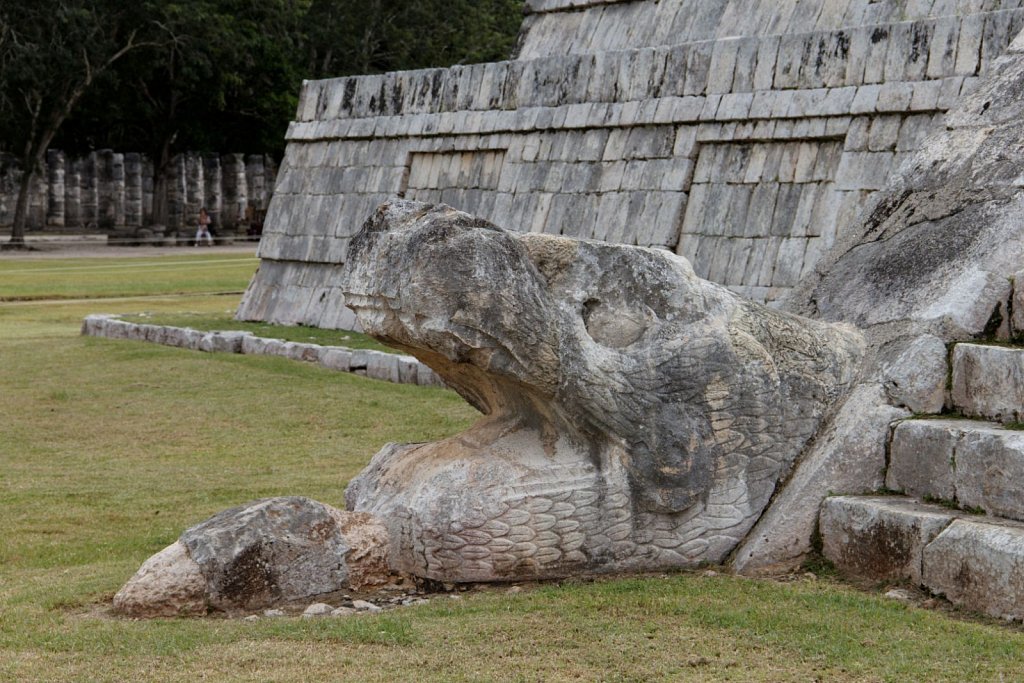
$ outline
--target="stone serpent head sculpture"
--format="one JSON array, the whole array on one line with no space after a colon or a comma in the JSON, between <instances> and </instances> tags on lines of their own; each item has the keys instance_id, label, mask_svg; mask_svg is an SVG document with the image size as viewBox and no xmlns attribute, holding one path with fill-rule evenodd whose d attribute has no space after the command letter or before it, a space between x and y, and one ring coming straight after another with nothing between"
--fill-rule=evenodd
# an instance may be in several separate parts
<instances>
[{"instance_id":1,"label":"stone serpent head sculpture","mask_svg":"<svg viewBox=\"0 0 1024 683\"><path fill-rule=\"evenodd\" d=\"M774 311L697 277L686 260L666 251L507 231L447 206L395 201L382 205L351 244L342 280L347 301L367 333L420 358L484 415L469 431L436 443L386 446L345 491L348 509L374 515L388 527L392 568L443 581L478 581L563 576L581 572L657 569L721 562L745 536L832 409L854 383L865 346L858 332Z\"/></svg>"}]
</instances>

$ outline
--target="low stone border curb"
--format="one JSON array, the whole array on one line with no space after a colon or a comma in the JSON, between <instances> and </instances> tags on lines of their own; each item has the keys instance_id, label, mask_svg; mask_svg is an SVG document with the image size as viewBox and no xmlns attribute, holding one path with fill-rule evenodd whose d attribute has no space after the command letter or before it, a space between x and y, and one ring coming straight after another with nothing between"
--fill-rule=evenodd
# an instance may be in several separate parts
<instances>
[{"instance_id":1,"label":"low stone border curb","mask_svg":"<svg viewBox=\"0 0 1024 683\"><path fill-rule=\"evenodd\" d=\"M127 322L115 315L93 314L83 320L81 333L86 336L145 341L174 347L207 352L220 352L277 356L314 363L331 370L349 372L370 378L404 384L414 384L424 386L447 386L432 370L414 357L371 350L285 341L277 339L259 337L245 331L220 331L208 332L185 328Z\"/></svg>"}]
</instances>

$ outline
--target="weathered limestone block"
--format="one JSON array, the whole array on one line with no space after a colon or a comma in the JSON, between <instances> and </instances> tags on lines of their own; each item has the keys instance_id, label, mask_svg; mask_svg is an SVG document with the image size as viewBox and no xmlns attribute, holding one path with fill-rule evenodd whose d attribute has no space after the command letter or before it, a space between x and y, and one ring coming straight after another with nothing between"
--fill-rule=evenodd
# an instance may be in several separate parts
<instances>
[{"instance_id":1,"label":"weathered limestone block","mask_svg":"<svg viewBox=\"0 0 1024 683\"><path fill-rule=\"evenodd\" d=\"M892 404L906 407L914 413L928 414L940 412L945 403L948 370L947 349L945 343L939 338L933 335L924 335L909 343L897 356L895 353L891 361L885 363L884 371L886 392Z\"/></svg>"},{"instance_id":2,"label":"weathered limestone block","mask_svg":"<svg viewBox=\"0 0 1024 683\"><path fill-rule=\"evenodd\" d=\"M84 318L81 328L81 334L84 336L105 336L105 331L109 320L115 316L108 314L90 314Z\"/></svg>"},{"instance_id":3,"label":"weathered limestone block","mask_svg":"<svg viewBox=\"0 0 1024 683\"><path fill-rule=\"evenodd\" d=\"M259 353L266 355L270 355L288 357L290 352L289 342L283 340L270 338L272 339L264 339L261 347L262 349Z\"/></svg>"},{"instance_id":4,"label":"weathered limestone block","mask_svg":"<svg viewBox=\"0 0 1024 683\"><path fill-rule=\"evenodd\" d=\"M184 330L188 328L165 327L163 333L161 343L165 345L180 348L187 347Z\"/></svg>"},{"instance_id":5,"label":"weathered limestone block","mask_svg":"<svg viewBox=\"0 0 1024 683\"><path fill-rule=\"evenodd\" d=\"M824 556L844 573L874 580L909 580L916 585L922 582L922 561L924 548L957 518L959 514L938 506L923 504L913 499L893 496L874 497L835 497L826 499L822 506L819 526Z\"/></svg>"},{"instance_id":6,"label":"weathered limestone block","mask_svg":"<svg viewBox=\"0 0 1024 683\"><path fill-rule=\"evenodd\" d=\"M970 420L910 420L902 423L895 429L886 486L922 497L932 497L954 502L965 508L983 510L992 515L1024 521L1024 491L1019 483L1024 480L1024 432L1006 429L989 423Z\"/></svg>"},{"instance_id":7,"label":"weathered limestone block","mask_svg":"<svg viewBox=\"0 0 1024 683\"><path fill-rule=\"evenodd\" d=\"M965 429L971 427L971 422L964 420L905 420L895 427L890 448L890 460L886 475L886 488L922 498L929 497L951 502L956 500L955 461L955 448Z\"/></svg>"},{"instance_id":8,"label":"weathered limestone block","mask_svg":"<svg viewBox=\"0 0 1024 683\"><path fill-rule=\"evenodd\" d=\"M367 357L366 376L371 378L398 383L400 378L399 365L399 357L393 354L381 352L370 352Z\"/></svg>"},{"instance_id":9,"label":"weathered limestone block","mask_svg":"<svg viewBox=\"0 0 1024 683\"><path fill-rule=\"evenodd\" d=\"M242 353L244 338L252 336L252 332L242 331L218 331L204 334L199 343L199 350L206 352L217 352Z\"/></svg>"},{"instance_id":10,"label":"weathered limestone block","mask_svg":"<svg viewBox=\"0 0 1024 683\"><path fill-rule=\"evenodd\" d=\"M967 430L957 445L955 457L957 500L961 506L971 509L982 509L988 514L1024 521L1024 492L1020 483L1024 480L1024 432L993 427L982 426Z\"/></svg>"},{"instance_id":11,"label":"weathered limestone block","mask_svg":"<svg viewBox=\"0 0 1024 683\"><path fill-rule=\"evenodd\" d=\"M566 575L578 571L664 568L722 561L747 533L806 444L854 381L864 346L857 332L774 312L697 278L687 261L668 252L533 234L514 234L449 207L398 201L382 205L353 241L343 278L346 300L368 334L416 356L485 415L469 431L440 443L386 446L345 492L348 508L373 515L389 526L392 567L436 580L471 581Z\"/></svg>"},{"instance_id":12,"label":"weathered limestone block","mask_svg":"<svg viewBox=\"0 0 1024 683\"><path fill-rule=\"evenodd\" d=\"M943 595L953 603L997 617L1012 620L1024 620L1024 525L1010 523L988 524L962 519L954 522L923 550L923 582L931 591Z\"/></svg>"},{"instance_id":13,"label":"weathered limestone block","mask_svg":"<svg viewBox=\"0 0 1024 683\"><path fill-rule=\"evenodd\" d=\"M954 349L952 361L952 384L951 399L954 407L963 414L1008 422L1021 420L1024 416L1024 350L1011 348L973 344L957 344Z\"/></svg>"},{"instance_id":14,"label":"weathered limestone block","mask_svg":"<svg viewBox=\"0 0 1024 683\"><path fill-rule=\"evenodd\" d=\"M1013 292L1010 321L1010 333L1013 338L1019 340L1024 337L1024 270L1016 272L1013 277ZM1021 173L1020 184L1024 187L1024 172ZM1023 31L1020 38L1024 39L1024 33Z\"/></svg>"},{"instance_id":15,"label":"weathered limestone block","mask_svg":"<svg viewBox=\"0 0 1024 683\"><path fill-rule=\"evenodd\" d=\"M272 342L279 342L279 340L255 336L250 336L242 339L241 354L258 355L279 355L277 354L271 354L266 347Z\"/></svg>"},{"instance_id":16,"label":"weathered limestone block","mask_svg":"<svg viewBox=\"0 0 1024 683\"><path fill-rule=\"evenodd\" d=\"M350 370L351 353L350 349L334 348L328 348L320 355L319 362L323 367L332 370L347 372Z\"/></svg>"},{"instance_id":17,"label":"weathered limestone block","mask_svg":"<svg viewBox=\"0 0 1024 683\"><path fill-rule=\"evenodd\" d=\"M295 342L285 342L285 355L291 359L305 362L318 363L324 347L318 344Z\"/></svg>"},{"instance_id":18,"label":"weathered limestone block","mask_svg":"<svg viewBox=\"0 0 1024 683\"><path fill-rule=\"evenodd\" d=\"M125 322L115 318L108 318L103 325L104 329L104 336L113 339L128 339L132 326Z\"/></svg>"},{"instance_id":19,"label":"weathered limestone block","mask_svg":"<svg viewBox=\"0 0 1024 683\"><path fill-rule=\"evenodd\" d=\"M200 343L206 334L205 332L188 328L179 328L177 332L168 335L168 345L190 350L199 350Z\"/></svg>"},{"instance_id":20,"label":"weathered limestone block","mask_svg":"<svg viewBox=\"0 0 1024 683\"><path fill-rule=\"evenodd\" d=\"M432 386L447 387L445 381L427 366L421 364L417 366L416 383L421 386Z\"/></svg>"},{"instance_id":21,"label":"weathered limestone block","mask_svg":"<svg viewBox=\"0 0 1024 683\"><path fill-rule=\"evenodd\" d=\"M178 541L148 560L114 598L114 608L125 615L142 617L176 616L257 609L271 605L300 601L342 590L359 590L384 584L392 578L386 562L387 533L384 527L367 515L342 511L306 498L289 497L262 500L224 511L184 532Z\"/></svg>"}]
</instances>

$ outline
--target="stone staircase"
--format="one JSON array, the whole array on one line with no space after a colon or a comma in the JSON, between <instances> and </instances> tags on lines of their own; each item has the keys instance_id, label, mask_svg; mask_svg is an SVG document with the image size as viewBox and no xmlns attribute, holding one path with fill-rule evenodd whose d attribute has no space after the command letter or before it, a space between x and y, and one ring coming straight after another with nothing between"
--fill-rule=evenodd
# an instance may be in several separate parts
<instances>
[{"instance_id":1,"label":"stone staircase","mask_svg":"<svg viewBox=\"0 0 1024 683\"><path fill-rule=\"evenodd\" d=\"M904 420L893 427L885 487L902 495L838 496L827 499L822 506L819 525L824 555L845 574L878 581L908 581L944 597L962 608L1009 620L1024 620L1024 431L1018 428L1024 413L1024 348L963 343L955 345L951 360L950 414Z\"/></svg>"}]
</instances>

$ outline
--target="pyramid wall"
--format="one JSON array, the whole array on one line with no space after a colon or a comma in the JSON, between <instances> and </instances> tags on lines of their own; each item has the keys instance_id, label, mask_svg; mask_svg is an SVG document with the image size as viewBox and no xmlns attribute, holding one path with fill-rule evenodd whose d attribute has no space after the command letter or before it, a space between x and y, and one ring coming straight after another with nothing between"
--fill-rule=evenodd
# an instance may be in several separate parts
<instances>
[{"instance_id":1,"label":"pyramid wall","mask_svg":"<svg viewBox=\"0 0 1024 683\"><path fill-rule=\"evenodd\" d=\"M945 112L976 87L993 62L1024 27L1024 1L970 0L847 2L781 0L774 2L679 0L616 2L529 0L515 59L506 62L305 82L260 245L261 266L239 309L240 318L343 328L354 324L334 277L352 237L377 204L392 196L443 203L483 216L508 229L558 234L669 249L690 258L698 274L761 302L776 302L807 274L877 190L941 122Z\"/></svg>"}]
</instances>

